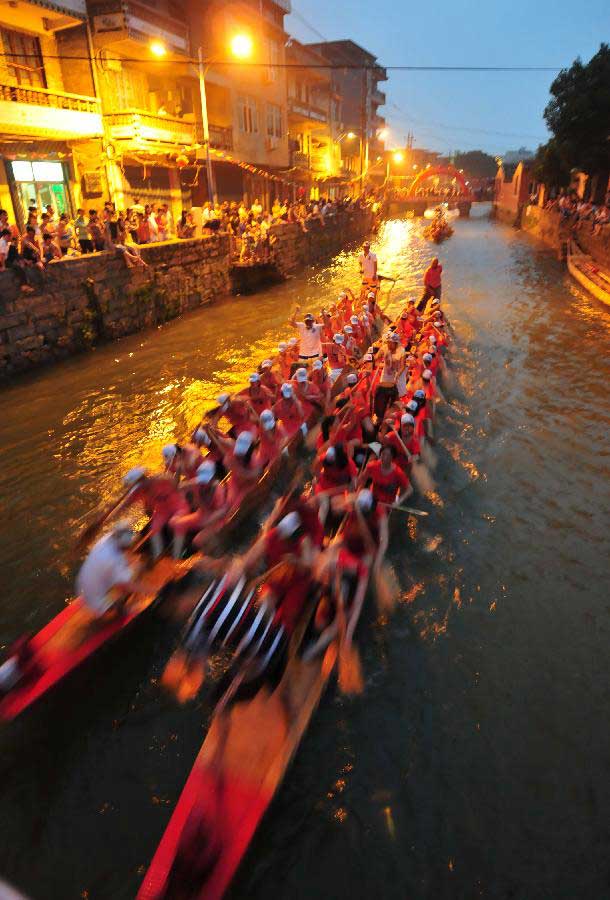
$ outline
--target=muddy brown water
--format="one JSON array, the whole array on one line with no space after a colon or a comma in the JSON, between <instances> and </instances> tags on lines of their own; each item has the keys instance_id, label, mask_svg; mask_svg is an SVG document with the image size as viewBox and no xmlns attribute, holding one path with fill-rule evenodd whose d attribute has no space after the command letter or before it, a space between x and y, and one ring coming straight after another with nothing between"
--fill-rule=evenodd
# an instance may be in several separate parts
<instances>
[{"instance_id":1,"label":"muddy brown water","mask_svg":"<svg viewBox=\"0 0 610 900\"><path fill-rule=\"evenodd\" d=\"M608 463L610 311L580 291L551 253L512 229L487 222L483 206L440 249L447 309L455 327L448 404L439 415L438 484L442 505L427 505L432 515L415 529L405 518L393 521L391 555L402 589L399 607L387 622L370 611L359 635L366 685L363 696L348 700L329 690L232 888L232 898L476 898L538 900L610 897L610 737L606 721L610 696L610 632ZM45 624L70 595L74 569L66 561L74 530L92 507L115 494L122 472L139 461L154 465L164 442L184 436L221 389L239 384L287 331L286 318L294 301L316 309L356 275L356 248L349 248L330 262L256 296L232 299L20 381L0 394L0 501L2 510L0 644ZM206 697L182 710L161 694L156 682L175 636L171 628L152 619L20 723L0 733L0 873L36 900L120 900L134 896L203 739L209 712ZM433 248L422 239L422 221L386 221L375 244L383 273L399 276L390 309L417 287Z\"/></svg>"}]
</instances>

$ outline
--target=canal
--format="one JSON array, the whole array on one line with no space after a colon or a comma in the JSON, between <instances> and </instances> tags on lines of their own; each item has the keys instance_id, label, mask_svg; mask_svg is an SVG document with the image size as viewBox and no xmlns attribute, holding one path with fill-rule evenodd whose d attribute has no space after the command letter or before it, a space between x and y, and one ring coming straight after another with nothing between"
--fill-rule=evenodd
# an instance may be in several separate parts
<instances>
[{"instance_id":1,"label":"canal","mask_svg":"<svg viewBox=\"0 0 610 900\"><path fill-rule=\"evenodd\" d=\"M401 603L389 622L371 615L359 634L367 690L355 700L328 693L232 890L233 898L466 898L482 897L530 900L609 896L610 737L606 722L610 690L610 641L608 474L610 319L606 309L582 293L550 253L511 228L488 223L485 207L457 225L454 237L441 248L446 306L456 331L447 404L439 415L439 502L415 533L404 519L394 521L390 556L401 582ZM75 529L93 506L116 493L121 474L139 461L155 467L162 444L185 435L221 389L235 387L287 332L286 320L294 301L315 310L357 276L355 247L330 262L262 294L224 301L150 333L135 336L21 381L1 392L0 503L2 509L0 643L45 624L70 595L75 562L69 558ZM160 694L156 682L174 636L153 622L111 651L36 714L0 734L0 873L36 900L121 900L133 897L203 739L209 708L204 699L182 710ZM383 274L399 276L390 309L416 289L432 249L422 238L422 221L386 221L375 244Z\"/></svg>"}]
</instances>

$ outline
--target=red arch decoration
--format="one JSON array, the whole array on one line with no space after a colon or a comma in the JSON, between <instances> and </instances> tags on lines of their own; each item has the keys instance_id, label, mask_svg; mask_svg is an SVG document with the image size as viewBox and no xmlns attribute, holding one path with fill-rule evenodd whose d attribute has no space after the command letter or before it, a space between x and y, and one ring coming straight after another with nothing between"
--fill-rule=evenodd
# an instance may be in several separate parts
<instances>
[{"instance_id":1,"label":"red arch decoration","mask_svg":"<svg viewBox=\"0 0 610 900\"><path fill-rule=\"evenodd\" d=\"M469 198L471 193L461 172L451 165L445 166L432 166L424 170L418 174L411 185L410 193L414 194L420 183L431 177L442 175L446 175L456 179L460 186L464 195Z\"/></svg>"}]
</instances>

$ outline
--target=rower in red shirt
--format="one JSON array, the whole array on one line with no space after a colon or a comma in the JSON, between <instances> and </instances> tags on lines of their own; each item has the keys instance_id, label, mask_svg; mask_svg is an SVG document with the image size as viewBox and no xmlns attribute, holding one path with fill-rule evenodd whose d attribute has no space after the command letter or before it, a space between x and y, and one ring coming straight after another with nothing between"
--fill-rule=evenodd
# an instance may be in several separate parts
<instances>
[{"instance_id":1,"label":"rower in red shirt","mask_svg":"<svg viewBox=\"0 0 610 900\"><path fill-rule=\"evenodd\" d=\"M320 393L316 386L309 381L307 369L303 367L296 370L294 380L295 391L295 396L302 406L306 419L309 419L313 412L321 413L323 406Z\"/></svg>"},{"instance_id":2,"label":"rower in red shirt","mask_svg":"<svg viewBox=\"0 0 610 900\"><path fill-rule=\"evenodd\" d=\"M288 436L291 437L301 428L305 434L307 430L305 422L306 417L301 404L295 396L294 387L291 382L285 382L282 386L280 392L280 398L273 406L272 411L276 419L280 421Z\"/></svg>"},{"instance_id":3,"label":"rower in red shirt","mask_svg":"<svg viewBox=\"0 0 610 900\"><path fill-rule=\"evenodd\" d=\"M344 368L349 364L348 354L345 349L344 344L344 335L339 332L335 334L332 342L323 345L323 350L327 358L330 369L330 375L331 383L335 383L342 373Z\"/></svg>"},{"instance_id":4,"label":"rower in red shirt","mask_svg":"<svg viewBox=\"0 0 610 900\"><path fill-rule=\"evenodd\" d=\"M322 360L315 360L312 366L311 384L316 387L320 394L321 400L325 408L329 405L332 389L332 385L327 368Z\"/></svg>"},{"instance_id":5,"label":"rower in red shirt","mask_svg":"<svg viewBox=\"0 0 610 900\"><path fill-rule=\"evenodd\" d=\"M173 530L181 553L187 534L197 532L192 542L199 547L203 546L212 526L220 522L229 508L227 490L224 484L220 484L216 477L216 467L213 461L207 459L199 467L194 479L186 483L182 487L188 490L193 508L191 512L174 515L170 520L170 526Z\"/></svg>"},{"instance_id":6,"label":"rower in red shirt","mask_svg":"<svg viewBox=\"0 0 610 900\"><path fill-rule=\"evenodd\" d=\"M314 472L316 476L315 494L326 493L335 494L344 492L355 487L358 472L352 459L347 456L343 444L337 442L319 453L314 464Z\"/></svg>"},{"instance_id":7,"label":"rower in red shirt","mask_svg":"<svg viewBox=\"0 0 610 900\"><path fill-rule=\"evenodd\" d=\"M426 271L424 277L424 291L417 308L420 312L425 309L427 302L430 298L434 298L440 301L442 286L441 288L442 267L439 263L438 258L433 258L430 265Z\"/></svg>"},{"instance_id":8,"label":"rower in red shirt","mask_svg":"<svg viewBox=\"0 0 610 900\"><path fill-rule=\"evenodd\" d=\"M270 409L274 402L273 393L261 384L261 375L256 372L249 375L249 387L239 393L237 397L244 400L252 408L258 420L263 409Z\"/></svg>"},{"instance_id":9,"label":"rower in red shirt","mask_svg":"<svg viewBox=\"0 0 610 900\"><path fill-rule=\"evenodd\" d=\"M396 330L400 337L401 342L404 347L408 345L415 331L413 324L409 320L407 312L403 312L399 320Z\"/></svg>"},{"instance_id":10,"label":"rower in red shirt","mask_svg":"<svg viewBox=\"0 0 610 900\"><path fill-rule=\"evenodd\" d=\"M364 484L371 483L374 498L378 503L390 505L408 497L413 493L413 489L408 478L399 465L394 461L395 451L392 446L384 445L380 453L380 459L369 462L364 471L362 478Z\"/></svg>"},{"instance_id":11,"label":"rower in red shirt","mask_svg":"<svg viewBox=\"0 0 610 900\"><path fill-rule=\"evenodd\" d=\"M273 364L271 359L265 359L260 366L260 372L261 384L271 393L274 402L277 399L280 387L280 383L273 371Z\"/></svg>"},{"instance_id":12,"label":"rower in red shirt","mask_svg":"<svg viewBox=\"0 0 610 900\"><path fill-rule=\"evenodd\" d=\"M260 419L259 444L257 458L257 463L261 469L268 467L271 462L277 458L288 442L288 436L282 425L276 422L274 414L270 409L265 409L261 414Z\"/></svg>"},{"instance_id":13,"label":"rower in red shirt","mask_svg":"<svg viewBox=\"0 0 610 900\"><path fill-rule=\"evenodd\" d=\"M228 485L228 499L231 507L236 506L246 491L256 483L261 473L261 469L258 463L256 453L256 446L253 434L249 431L245 430L238 435L232 449L225 454L224 463L230 474Z\"/></svg>"},{"instance_id":14,"label":"rower in red shirt","mask_svg":"<svg viewBox=\"0 0 610 900\"><path fill-rule=\"evenodd\" d=\"M154 558L161 555L163 548L163 530L173 516L187 514L189 507L183 493L177 489L174 479L167 475L149 476L147 468L137 467L128 471L123 480L125 486L131 489L116 511L141 503L150 519L149 534ZM175 558L179 557L181 549L174 535L173 549Z\"/></svg>"},{"instance_id":15,"label":"rower in red shirt","mask_svg":"<svg viewBox=\"0 0 610 900\"><path fill-rule=\"evenodd\" d=\"M257 424L257 418L243 398L238 395L233 398L227 393L223 393L216 398L219 406L217 418L222 417L227 418L231 426L228 433L235 438L240 433L245 430L256 432Z\"/></svg>"},{"instance_id":16,"label":"rower in red shirt","mask_svg":"<svg viewBox=\"0 0 610 900\"><path fill-rule=\"evenodd\" d=\"M280 342L278 346L278 354L277 361L280 376L283 381L287 381L290 379L292 372L292 365L294 360L292 351L289 348L287 342Z\"/></svg>"},{"instance_id":17,"label":"rower in red shirt","mask_svg":"<svg viewBox=\"0 0 610 900\"><path fill-rule=\"evenodd\" d=\"M194 478L197 470L203 461L203 457L198 447L192 443L188 443L183 445L175 444L166 445L162 450L162 455L165 466L166 472L175 476L177 482L181 477L189 480Z\"/></svg>"},{"instance_id":18,"label":"rower in red shirt","mask_svg":"<svg viewBox=\"0 0 610 900\"><path fill-rule=\"evenodd\" d=\"M413 458L418 458L421 451L420 443L415 434L415 418L409 413L404 413L400 419L400 425L398 432L394 430L390 430L383 436L383 443L393 447L395 451L395 463L400 466L406 475L409 476Z\"/></svg>"}]
</instances>

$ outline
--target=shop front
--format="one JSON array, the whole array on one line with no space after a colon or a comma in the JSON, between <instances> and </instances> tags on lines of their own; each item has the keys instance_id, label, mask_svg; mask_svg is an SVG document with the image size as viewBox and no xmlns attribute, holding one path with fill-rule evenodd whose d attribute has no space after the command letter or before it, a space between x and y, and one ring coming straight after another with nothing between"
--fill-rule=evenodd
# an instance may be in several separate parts
<instances>
[{"instance_id":1,"label":"shop front","mask_svg":"<svg viewBox=\"0 0 610 900\"><path fill-rule=\"evenodd\" d=\"M66 212L73 215L73 206L71 197L68 167L66 163L58 160L23 159L13 160L4 159L5 171L17 223L22 229L26 225L29 207L34 207L41 213L48 205L52 206L56 215Z\"/></svg>"}]
</instances>

